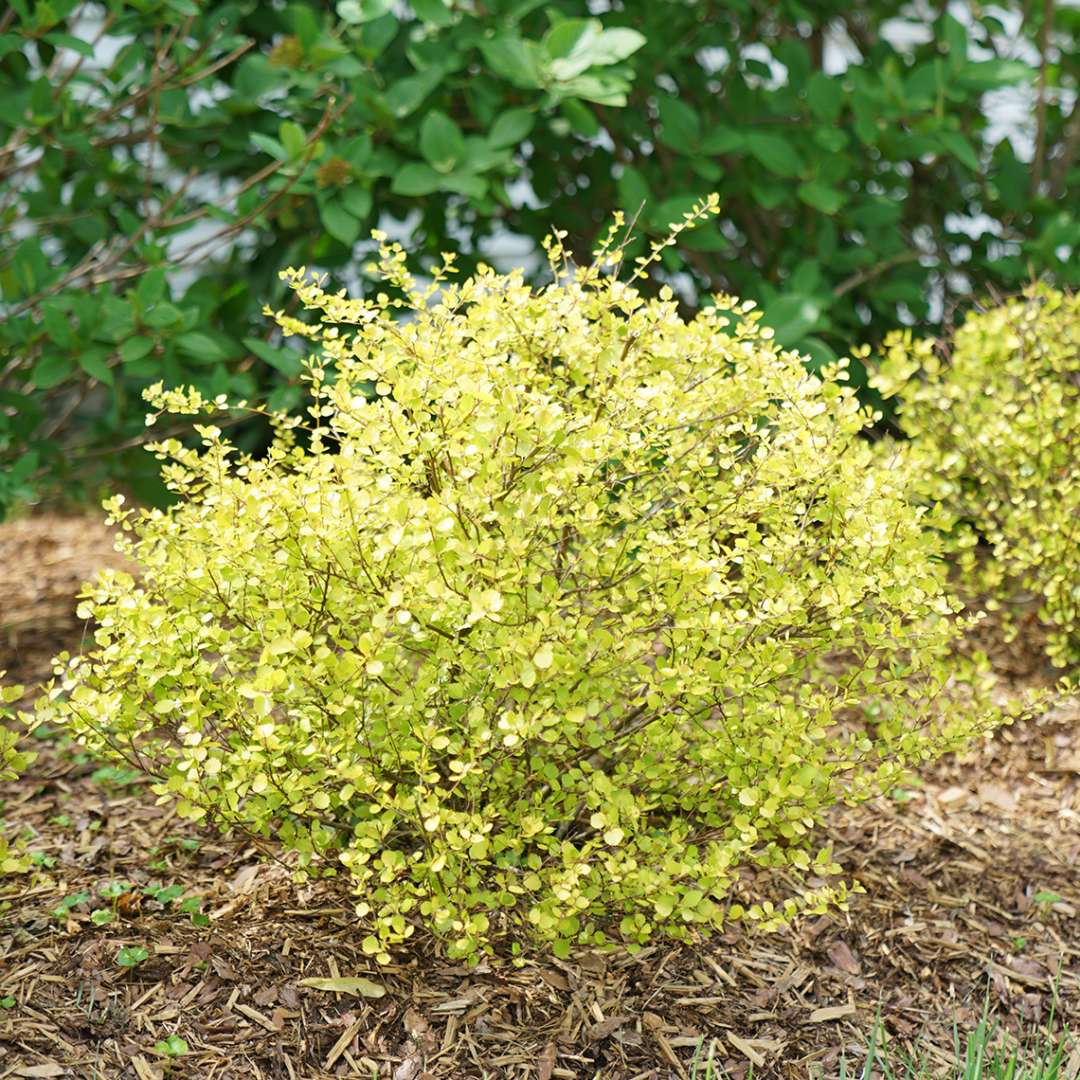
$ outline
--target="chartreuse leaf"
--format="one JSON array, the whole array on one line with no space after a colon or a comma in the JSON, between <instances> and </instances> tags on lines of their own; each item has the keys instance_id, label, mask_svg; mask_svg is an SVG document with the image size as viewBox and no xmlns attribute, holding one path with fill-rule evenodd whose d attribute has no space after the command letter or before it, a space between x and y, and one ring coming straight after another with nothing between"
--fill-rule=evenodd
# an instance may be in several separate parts
<instances>
[{"instance_id":1,"label":"chartreuse leaf","mask_svg":"<svg viewBox=\"0 0 1080 1080\"><path fill-rule=\"evenodd\" d=\"M129 968L133 968L144 962L148 959L148 951L145 947L139 946L122 946L116 956L116 962L120 967Z\"/></svg>"},{"instance_id":2,"label":"chartreuse leaf","mask_svg":"<svg viewBox=\"0 0 1080 1080\"><path fill-rule=\"evenodd\" d=\"M300 125L292 121L285 121L279 126L278 135L279 140L288 158L295 159L303 153L306 141L304 133Z\"/></svg>"},{"instance_id":3,"label":"chartreuse leaf","mask_svg":"<svg viewBox=\"0 0 1080 1080\"><path fill-rule=\"evenodd\" d=\"M157 1053L169 1058L174 1058L186 1055L189 1051L189 1047L186 1041L180 1036L176 1034L171 1034L166 1039L161 1040L154 1044L154 1049Z\"/></svg>"}]
</instances>

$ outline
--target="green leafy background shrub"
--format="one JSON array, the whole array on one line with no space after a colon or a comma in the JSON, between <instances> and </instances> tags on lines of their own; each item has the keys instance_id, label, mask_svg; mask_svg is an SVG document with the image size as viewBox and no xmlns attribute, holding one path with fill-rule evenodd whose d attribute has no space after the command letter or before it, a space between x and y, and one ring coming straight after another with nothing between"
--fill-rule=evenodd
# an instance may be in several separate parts
<instances>
[{"instance_id":1,"label":"green leafy background shrub","mask_svg":"<svg viewBox=\"0 0 1080 1080\"><path fill-rule=\"evenodd\" d=\"M971 601L1001 608L1008 621L1024 611L1035 611L1050 629L1048 656L1060 668L1080 665L1080 298L1040 286L993 308L970 315L945 346L901 331L886 339L883 362L872 383L885 395L899 395L899 424L910 441L913 492L927 503L939 503L964 587Z\"/></svg>"},{"instance_id":2,"label":"green leafy background shrub","mask_svg":"<svg viewBox=\"0 0 1080 1080\"><path fill-rule=\"evenodd\" d=\"M143 574L104 573L80 610L99 625L89 653L65 659L36 719L63 726L96 752L148 773L187 816L274 835L301 854L301 867L335 858L350 874L368 927L363 949L382 961L422 923L439 934L451 954L473 958L520 923L564 954L573 942L639 941L744 917L766 927L845 895L814 827L835 801L863 799L895 783L905 766L929 759L989 726L978 675L945 662L962 625L943 583L936 538L907 499L904 470L880 468L861 432L871 420L837 364L813 376L761 326L753 307L724 297L687 322L668 289L648 300L639 288L671 240L631 263L613 232L590 266L574 269L560 237L547 245L554 283L539 290L487 268L455 285L450 258L417 284L399 247L383 242L377 268L386 292L365 301L327 292L300 269L284 276L312 322L278 311L277 323L310 347L308 424L276 415L277 441L260 460L239 453L212 423L200 424L201 451L167 438L156 449L180 503L169 511L128 511L119 498L110 507ZM152 389L158 410L217 411L199 392ZM795 893L755 903L754 873L784 869Z\"/></svg>"},{"instance_id":3,"label":"green leafy background shrub","mask_svg":"<svg viewBox=\"0 0 1080 1080\"><path fill-rule=\"evenodd\" d=\"M944 315L995 283L1009 288L1035 271L1076 285L1080 170L1076 168L1080 11L1064 4L970 6L960 20L946 4L902 27L909 8L898 0L752 3L711 0L675 4L615 3L597 19L586 0L440 0L265 3L254 0L10 0L0 14L0 510L43 490L78 495L114 477L143 500L163 497L143 442L141 390L158 380L299 408L300 356L259 320L261 304L289 302L275 275L282 265L315 264L353 285L362 276L372 226L408 234L412 251L461 250L465 269L490 250L521 261L557 221L582 262L616 206L636 215L643 240L658 237L703 190L720 192L723 212L663 261L689 308L717 289L759 300L779 340L823 364L905 322L936 331ZM1001 123L991 98L1013 87L1023 122ZM264 435L250 426L232 437L251 450Z\"/></svg>"}]
</instances>

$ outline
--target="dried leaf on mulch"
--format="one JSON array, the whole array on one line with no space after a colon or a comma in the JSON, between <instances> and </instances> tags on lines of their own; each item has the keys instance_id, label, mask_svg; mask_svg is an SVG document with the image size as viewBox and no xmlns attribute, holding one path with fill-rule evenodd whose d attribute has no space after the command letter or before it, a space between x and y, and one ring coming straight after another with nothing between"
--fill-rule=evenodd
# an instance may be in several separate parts
<instances>
[{"instance_id":1,"label":"dried leaf on mulch","mask_svg":"<svg viewBox=\"0 0 1080 1080\"><path fill-rule=\"evenodd\" d=\"M368 979L360 977L338 977L334 978L310 978L299 980L299 985L315 989L363 996L369 998L379 998L385 995L385 988Z\"/></svg>"}]
</instances>

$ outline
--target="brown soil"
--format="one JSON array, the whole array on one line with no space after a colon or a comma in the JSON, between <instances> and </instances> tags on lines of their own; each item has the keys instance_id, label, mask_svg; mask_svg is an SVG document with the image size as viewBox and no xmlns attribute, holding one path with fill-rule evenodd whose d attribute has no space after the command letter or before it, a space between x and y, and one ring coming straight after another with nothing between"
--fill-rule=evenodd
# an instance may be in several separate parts
<instances>
[{"instance_id":1,"label":"brown soil","mask_svg":"<svg viewBox=\"0 0 1080 1080\"><path fill-rule=\"evenodd\" d=\"M31 874L0 878L0 1077L140 1078L428 1078L689 1078L699 1046L734 1078L755 1077L832 1077L858 1060L879 1011L888 1041L917 1049L939 1076L953 1060L954 1027L973 1029L988 997L1002 1023L1016 1028L1080 1026L1080 707L1072 701L1021 727L1009 728L965 759L940 763L897 797L836 813L830 826L838 859L866 888L848 911L810 920L782 934L753 938L734 932L697 945L657 945L636 955L576 955L570 963L534 956L520 968L493 960L472 971L443 961L424 943L394 967L379 969L363 956L347 890L332 880L296 887L282 867L252 847L182 824L140 784L95 777L96 765L52 740L33 740L41 755L26 777L5 789L7 834L23 833L40 863ZM19 682L48 678L51 654L78 647L85 629L72 613L78 584L100 566L117 560L103 524L87 518L40 517L0 526L0 666ZM385 992L378 998L315 989L302 979L365 976ZM207 926L142 891L174 885L201 901ZM1042 679L1038 665L1012 652L1001 656L1001 670ZM153 1048L172 1034L184 1038L189 1052L171 1063ZM123 946L145 948L148 959L131 969L116 964ZM136 889L111 902L99 891L115 881ZM91 896L58 918L54 909L83 892ZM112 921L99 927L90 919L93 909L114 909ZM1075 1048L1064 1077L1080 1075L1080 1048Z\"/></svg>"}]
</instances>

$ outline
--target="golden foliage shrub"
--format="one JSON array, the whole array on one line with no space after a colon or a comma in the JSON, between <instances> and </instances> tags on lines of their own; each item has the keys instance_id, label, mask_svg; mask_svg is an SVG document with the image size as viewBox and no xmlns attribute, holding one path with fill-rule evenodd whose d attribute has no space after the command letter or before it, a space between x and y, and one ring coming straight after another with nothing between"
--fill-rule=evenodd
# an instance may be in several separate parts
<instances>
[{"instance_id":1,"label":"golden foliage shrub","mask_svg":"<svg viewBox=\"0 0 1080 1080\"><path fill-rule=\"evenodd\" d=\"M0 724L0 781L10 781L16 779L20 774L37 756L32 751L19 751L16 732ZM9 716L7 705L21 697L25 688L21 686L5 686L0 683L0 722ZM6 673L0 669L0 681Z\"/></svg>"},{"instance_id":2,"label":"golden foliage shrub","mask_svg":"<svg viewBox=\"0 0 1080 1080\"><path fill-rule=\"evenodd\" d=\"M261 460L243 456L209 423L199 452L167 439L156 448L180 503L165 513L110 505L142 577L107 571L87 592L82 613L99 624L92 652L62 659L41 713L97 751L147 772L188 817L274 836L300 854L300 867L341 866L353 880L368 953L383 961L422 924L455 956L475 958L499 940L541 939L564 955L573 943L642 942L658 931L678 937L741 917L768 927L845 895L814 826L836 801L864 799L894 784L904 768L950 749L990 722L946 658L959 628L930 533L908 500L903 473L879 468L860 434L871 419L846 384L843 364L813 377L760 326L752 306L721 297L688 322L666 287L651 300L639 289L663 245L618 277L623 253L613 231L590 267L572 268L557 236L547 244L554 282L539 290L486 267L455 285L449 256L422 287L408 274L401 248L383 242L380 263L387 293L361 300L326 291L301 270L284 274L310 320L276 314L282 329L309 339L310 423L275 417L278 439ZM150 395L159 409L212 412L223 403L159 387ZM796 888L772 901L753 894L746 878L778 869Z\"/></svg>"},{"instance_id":3,"label":"golden foliage shrub","mask_svg":"<svg viewBox=\"0 0 1080 1080\"><path fill-rule=\"evenodd\" d=\"M992 309L969 315L943 354L931 340L915 341L907 331L886 340L883 362L872 383L887 396L898 395L900 425L908 437L914 491L926 504L937 503L960 571L959 579L969 599L1001 610L1015 634L1015 615L1034 610L1050 631L1047 652L1054 665L1073 668L1080 663L1080 299L1042 286Z\"/></svg>"},{"instance_id":4,"label":"golden foliage shrub","mask_svg":"<svg viewBox=\"0 0 1080 1080\"><path fill-rule=\"evenodd\" d=\"M0 784L15 780L36 757L35 752L19 750L17 735L15 731L3 725L2 721L8 717L7 705L21 697L24 688L20 686L0 686ZM23 873L31 868L31 861L20 843L9 841L0 829L0 875L8 873ZM0 681L6 672L0 670Z\"/></svg>"}]
</instances>

